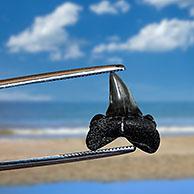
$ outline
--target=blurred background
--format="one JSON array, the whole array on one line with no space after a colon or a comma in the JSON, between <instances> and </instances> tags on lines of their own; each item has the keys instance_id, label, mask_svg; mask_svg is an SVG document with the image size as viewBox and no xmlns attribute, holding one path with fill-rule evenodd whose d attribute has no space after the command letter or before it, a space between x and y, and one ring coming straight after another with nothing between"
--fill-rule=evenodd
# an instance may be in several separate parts
<instances>
[{"instance_id":1,"label":"blurred background","mask_svg":"<svg viewBox=\"0 0 194 194\"><path fill-rule=\"evenodd\" d=\"M166 192L177 193L191 193L194 189L194 90L194 64L194 0L125 0L71 1L57 0L53 1L43 0L20 0L16 1L6 0L0 0L0 22L1 26L0 41L0 78L2 79L38 73L90 66L121 63L126 66L126 71L118 73L132 92L139 107L143 113L153 115L158 125L158 129L161 135L161 146L157 153L149 155L139 151L129 155L100 160L32 169L4 172L0 172L0 193L32 193L53 192L90 193L108 192L117 193L123 192L144 193L162 193ZM109 85L107 74L42 84L38 84L1 90L0 95L0 160L4 160L61 153L73 151L86 150L85 140L90 119L97 113L105 113L108 105ZM128 144L123 138L109 146Z\"/></svg>"}]
</instances>

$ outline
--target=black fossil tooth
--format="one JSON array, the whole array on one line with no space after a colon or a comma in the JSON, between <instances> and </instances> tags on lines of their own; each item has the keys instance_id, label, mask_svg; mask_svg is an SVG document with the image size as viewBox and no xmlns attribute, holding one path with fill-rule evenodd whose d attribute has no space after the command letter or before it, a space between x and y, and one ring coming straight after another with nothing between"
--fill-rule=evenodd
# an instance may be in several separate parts
<instances>
[{"instance_id":1,"label":"black fossil tooth","mask_svg":"<svg viewBox=\"0 0 194 194\"><path fill-rule=\"evenodd\" d=\"M129 91L124 83L120 78L118 75L113 72L111 74L110 72L109 82L110 86L109 101L109 106L106 113L107 116L125 116L129 114L129 113L132 114L136 115L137 114L142 115L142 114L137 105L132 95Z\"/></svg>"},{"instance_id":2,"label":"black fossil tooth","mask_svg":"<svg viewBox=\"0 0 194 194\"><path fill-rule=\"evenodd\" d=\"M90 123L90 129L87 135L86 142L88 148L92 150L96 150L106 145L114 140L119 137L124 137L135 146L144 151L148 153L152 153L156 152L159 146L160 142L160 137L158 132L156 129L156 124L152 116L148 115L144 116L136 104L133 97L131 93L127 88L123 81L114 73L110 73L110 85L109 106L106 112L106 115L99 114L93 117Z\"/></svg>"}]
</instances>

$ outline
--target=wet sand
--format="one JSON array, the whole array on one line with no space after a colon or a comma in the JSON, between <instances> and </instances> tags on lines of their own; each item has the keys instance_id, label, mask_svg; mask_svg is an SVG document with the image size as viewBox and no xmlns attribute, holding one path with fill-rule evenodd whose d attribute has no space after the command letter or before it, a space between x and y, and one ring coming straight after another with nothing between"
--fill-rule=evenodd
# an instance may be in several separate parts
<instances>
[{"instance_id":1,"label":"wet sand","mask_svg":"<svg viewBox=\"0 0 194 194\"><path fill-rule=\"evenodd\" d=\"M135 152L127 155L119 156L115 156L111 158L101 159L89 161L76 162L71 164L63 164L51 166L28 169L23 169L0 172L0 185L21 184L30 184L46 182L50 182L70 180L114 181L118 180L141 179L165 179L194 178L194 136L178 136L176 137L162 137L160 148L157 153L150 155L138 150ZM0 160L7 160L54 154L61 154L67 152L86 150L84 139L76 138L71 138L67 139L0 139ZM108 147L123 145L127 145L129 143L124 139L120 139L109 145Z\"/></svg>"}]
</instances>

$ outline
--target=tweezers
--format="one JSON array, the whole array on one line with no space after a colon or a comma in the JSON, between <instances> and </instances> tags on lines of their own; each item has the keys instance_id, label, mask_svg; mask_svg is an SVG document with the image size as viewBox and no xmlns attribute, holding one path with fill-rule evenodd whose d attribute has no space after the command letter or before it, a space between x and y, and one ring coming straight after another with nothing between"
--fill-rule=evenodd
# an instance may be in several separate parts
<instances>
[{"instance_id":1,"label":"tweezers","mask_svg":"<svg viewBox=\"0 0 194 194\"><path fill-rule=\"evenodd\" d=\"M31 75L13 78L8 79L0 80L0 89L4 89L7 88L20 86L29 84L45 82L68 79L81 77L85 76L89 76L99 74L112 72L117 71L121 71L125 70L125 66L120 64L117 64L113 65L97 66L82 68L80 68L68 70L53 72L38 74Z\"/></svg>"},{"instance_id":2,"label":"tweezers","mask_svg":"<svg viewBox=\"0 0 194 194\"><path fill-rule=\"evenodd\" d=\"M18 160L4 161L0 161L0 171L17 169L24 168L28 168L42 166L58 164L65 163L69 163L81 161L86 160L96 159L108 157L125 154L134 152L136 148L133 146L125 146L123 147L117 147L111 148L101 149L94 151L83 151L70 153L66 153L52 156L37 157ZM118 64L113 65L97 66L69 70L39 74L25 76L8 79L0 80L0 89L2 89L24 85L36 83L46 82L67 79L93 75L97 74L106 73L117 71L121 71L125 70L124 65Z\"/></svg>"},{"instance_id":3,"label":"tweezers","mask_svg":"<svg viewBox=\"0 0 194 194\"><path fill-rule=\"evenodd\" d=\"M41 166L51 165L65 163L70 163L79 161L96 159L108 157L130 153L135 151L136 148L133 146L126 146L124 147L117 147L111 148L101 149L94 151L84 151L69 153L61 154L52 156L38 157L31 158L19 160L5 161L0 162L0 171L10 170L24 168L29 168Z\"/></svg>"}]
</instances>

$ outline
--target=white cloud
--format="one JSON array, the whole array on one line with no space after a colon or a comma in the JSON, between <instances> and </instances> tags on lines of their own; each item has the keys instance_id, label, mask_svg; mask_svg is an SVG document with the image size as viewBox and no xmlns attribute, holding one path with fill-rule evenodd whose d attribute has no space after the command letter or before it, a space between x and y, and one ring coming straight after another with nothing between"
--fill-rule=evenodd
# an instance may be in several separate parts
<instances>
[{"instance_id":1,"label":"white cloud","mask_svg":"<svg viewBox=\"0 0 194 194\"><path fill-rule=\"evenodd\" d=\"M77 44L74 44L70 45L67 52L65 53L64 57L65 59L78 58L83 56L83 54L80 50L78 45Z\"/></svg>"},{"instance_id":2,"label":"white cloud","mask_svg":"<svg viewBox=\"0 0 194 194\"><path fill-rule=\"evenodd\" d=\"M2 92L0 96L0 101L20 101L18 102L27 101L39 102L44 101L51 101L52 99L52 97L50 96L37 94L33 94L20 92Z\"/></svg>"},{"instance_id":3,"label":"white cloud","mask_svg":"<svg viewBox=\"0 0 194 194\"><path fill-rule=\"evenodd\" d=\"M65 53L60 52L56 52L50 53L50 56L51 60L56 61L57 61L65 59L74 59L84 56L84 53L80 50L79 45L80 44L74 43L72 42L70 46L69 44L67 49L66 47Z\"/></svg>"},{"instance_id":4,"label":"white cloud","mask_svg":"<svg viewBox=\"0 0 194 194\"><path fill-rule=\"evenodd\" d=\"M144 3L154 6L158 8L162 8L170 5L177 5L181 8L192 6L194 6L194 0L143 0Z\"/></svg>"},{"instance_id":5,"label":"white cloud","mask_svg":"<svg viewBox=\"0 0 194 194\"><path fill-rule=\"evenodd\" d=\"M109 57L107 60L107 63L112 64L122 64L123 63L123 59L121 57L115 56L111 56L113 57Z\"/></svg>"},{"instance_id":6,"label":"white cloud","mask_svg":"<svg viewBox=\"0 0 194 194\"><path fill-rule=\"evenodd\" d=\"M172 5L175 5L179 7L180 8L187 8L185 9L189 10L190 17L191 15L193 18L194 14L194 0L143 0L144 3L155 7L159 9Z\"/></svg>"},{"instance_id":7,"label":"white cloud","mask_svg":"<svg viewBox=\"0 0 194 194\"><path fill-rule=\"evenodd\" d=\"M93 50L94 53L110 52L119 51L133 51L156 52L160 52L169 51L178 48L185 49L193 45L194 43L194 21L188 20L181 20L175 19L169 20L165 19L158 23L153 23L148 25L141 29L139 33L136 35L130 38L125 42L113 42L97 45Z\"/></svg>"},{"instance_id":8,"label":"white cloud","mask_svg":"<svg viewBox=\"0 0 194 194\"><path fill-rule=\"evenodd\" d=\"M6 45L9 48L10 52L27 52L31 53L44 52L48 52L53 59L58 59L67 58L64 56L68 55L70 59L71 58L79 57L83 55L79 48L79 44L72 40L71 36L68 33L66 28L71 25L73 25L78 21L79 13L82 9L79 5L72 3L66 2L59 6L51 13L47 15L43 16L36 17L32 25L20 33L16 35L12 35L9 39ZM71 48L73 46L77 50Z\"/></svg>"},{"instance_id":9,"label":"white cloud","mask_svg":"<svg viewBox=\"0 0 194 194\"><path fill-rule=\"evenodd\" d=\"M108 14L112 14L125 13L129 11L130 7L129 3L127 1L123 0L118 0L114 3L111 3L111 2L107 0L104 0L96 4L92 4L90 7L90 10L99 15Z\"/></svg>"},{"instance_id":10,"label":"white cloud","mask_svg":"<svg viewBox=\"0 0 194 194\"><path fill-rule=\"evenodd\" d=\"M120 37L116 35L112 35L114 36L110 36L106 39L109 41L114 41L115 42L120 41Z\"/></svg>"},{"instance_id":11,"label":"white cloud","mask_svg":"<svg viewBox=\"0 0 194 194\"><path fill-rule=\"evenodd\" d=\"M194 17L194 8L193 6L190 10L190 16Z\"/></svg>"}]
</instances>

